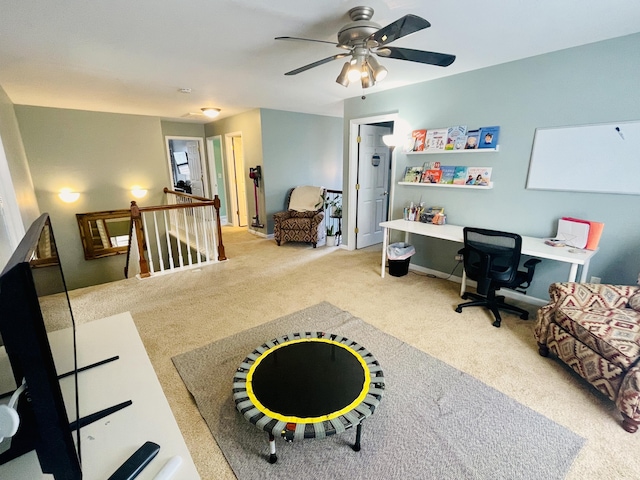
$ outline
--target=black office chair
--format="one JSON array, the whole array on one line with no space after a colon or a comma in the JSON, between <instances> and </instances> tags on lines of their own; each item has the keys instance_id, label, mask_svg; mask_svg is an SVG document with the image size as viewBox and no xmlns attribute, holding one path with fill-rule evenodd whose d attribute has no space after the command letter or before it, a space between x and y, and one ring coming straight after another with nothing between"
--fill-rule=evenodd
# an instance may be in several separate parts
<instances>
[{"instance_id":1,"label":"black office chair","mask_svg":"<svg viewBox=\"0 0 640 480\"><path fill-rule=\"evenodd\" d=\"M465 227L463 231L464 235L464 248L459 251L463 256L463 263L467 277L477 282L476 293L467 292L462 295L463 299L472 298L476 300L457 305L456 312L461 313L463 308L473 306L483 306L491 311L495 318L493 326L500 327L501 322L500 309L518 313L522 319L528 319L529 314L526 310L507 304L504 296L496 296L496 291L502 287L516 290L526 293L525 289L530 285L538 259L531 259L524 263L525 271L518 271L521 253L522 238L518 234L475 228Z\"/></svg>"}]
</instances>

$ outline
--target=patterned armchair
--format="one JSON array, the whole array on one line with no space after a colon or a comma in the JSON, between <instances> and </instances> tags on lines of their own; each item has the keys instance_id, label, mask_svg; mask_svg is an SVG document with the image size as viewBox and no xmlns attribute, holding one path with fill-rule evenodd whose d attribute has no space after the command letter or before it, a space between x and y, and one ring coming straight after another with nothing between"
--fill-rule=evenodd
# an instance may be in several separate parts
<instances>
[{"instance_id":1,"label":"patterned armchair","mask_svg":"<svg viewBox=\"0 0 640 480\"><path fill-rule=\"evenodd\" d=\"M534 334L538 343L540 355L547 357L550 351L601 392L614 401L623 418L622 428L631 433L636 432L640 423L640 287L598 284L554 283L549 288L551 302L538 310Z\"/></svg>"},{"instance_id":2,"label":"patterned armchair","mask_svg":"<svg viewBox=\"0 0 640 480\"><path fill-rule=\"evenodd\" d=\"M315 249L317 244L325 242L326 234L324 224L324 199L325 191L323 187L299 186L289 190L285 203L287 210L273 214L274 222L274 238L279 246L284 242L290 241L311 243Z\"/></svg>"}]
</instances>

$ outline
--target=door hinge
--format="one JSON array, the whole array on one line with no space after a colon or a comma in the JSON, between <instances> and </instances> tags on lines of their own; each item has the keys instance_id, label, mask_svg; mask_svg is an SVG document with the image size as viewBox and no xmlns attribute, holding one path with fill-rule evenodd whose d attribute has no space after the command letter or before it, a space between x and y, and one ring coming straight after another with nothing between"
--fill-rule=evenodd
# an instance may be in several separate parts
<instances>
[{"instance_id":1,"label":"door hinge","mask_svg":"<svg viewBox=\"0 0 640 480\"><path fill-rule=\"evenodd\" d=\"M355 190L358 191L359 191L360 185L358 184L355 185Z\"/></svg>"},{"instance_id":2,"label":"door hinge","mask_svg":"<svg viewBox=\"0 0 640 480\"><path fill-rule=\"evenodd\" d=\"M356 233L359 233L359 228L357 227L355 227L354 232L354 233L358 234Z\"/></svg>"},{"instance_id":3,"label":"door hinge","mask_svg":"<svg viewBox=\"0 0 640 480\"><path fill-rule=\"evenodd\" d=\"M358 135L356 139L357 144L358 143L361 143L361 136Z\"/></svg>"}]
</instances>

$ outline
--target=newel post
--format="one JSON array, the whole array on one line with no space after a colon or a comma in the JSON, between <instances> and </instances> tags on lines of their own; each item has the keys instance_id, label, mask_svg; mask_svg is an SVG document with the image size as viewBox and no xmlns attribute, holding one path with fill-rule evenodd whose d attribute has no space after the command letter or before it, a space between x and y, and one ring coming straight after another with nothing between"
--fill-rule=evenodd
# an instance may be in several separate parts
<instances>
[{"instance_id":1,"label":"newel post","mask_svg":"<svg viewBox=\"0 0 640 480\"><path fill-rule=\"evenodd\" d=\"M216 213L217 236L218 238L218 260L220 261L228 259L225 254L225 251L222 238L221 222L220 218L220 214L219 209L220 211L221 202L218 195L214 195L214 206Z\"/></svg>"},{"instance_id":2,"label":"newel post","mask_svg":"<svg viewBox=\"0 0 640 480\"><path fill-rule=\"evenodd\" d=\"M136 201L131 201L131 216L133 227L136 233L137 245L139 254L140 276L143 278L149 277L150 273L145 254L146 247L145 246L144 231L143 231L141 215L139 208L136 203Z\"/></svg>"}]
</instances>

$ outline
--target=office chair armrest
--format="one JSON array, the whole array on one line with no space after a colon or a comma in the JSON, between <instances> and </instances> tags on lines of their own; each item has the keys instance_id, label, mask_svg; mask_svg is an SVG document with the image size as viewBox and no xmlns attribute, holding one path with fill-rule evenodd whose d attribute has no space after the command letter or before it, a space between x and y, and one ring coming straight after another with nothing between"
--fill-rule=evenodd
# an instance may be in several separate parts
<instances>
[{"instance_id":1,"label":"office chair armrest","mask_svg":"<svg viewBox=\"0 0 640 480\"><path fill-rule=\"evenodd\" d=\"M542 262L540 261L542 260L533 258L526 261L523 265L526 269L525 275L526 279L518 288L526 289L530 286L535 270L537 264Z\"/></svg>"}]
</instances>

